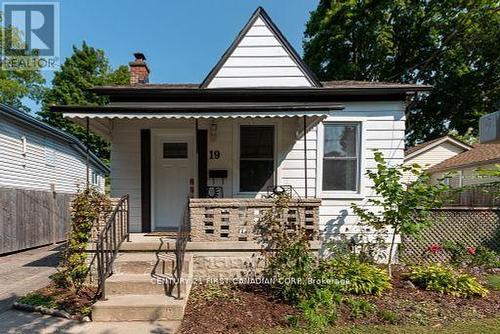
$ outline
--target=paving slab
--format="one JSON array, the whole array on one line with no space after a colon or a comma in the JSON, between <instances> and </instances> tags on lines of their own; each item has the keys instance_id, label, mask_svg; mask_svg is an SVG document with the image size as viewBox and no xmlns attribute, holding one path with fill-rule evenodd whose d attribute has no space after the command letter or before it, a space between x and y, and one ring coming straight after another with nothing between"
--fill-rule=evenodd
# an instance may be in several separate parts
<instances>
[{"instance_id":1,"label":"paving slab","mask_svg":"<svg viewBox=\"0 0 500 334\"><path fill-rule=\"evenodd\" d=\"M9 309L15 300L29 292L33 291L48 285L50 281L49 276L55 272L60 259L60 255L64 245L60 244L56 245L52 245L1 256L0 257L0 313Z\"/></svg>"},{"instance_id":2,"label":"paving slab","mask_svg":"<svg viewBox=\"0 0 500 334\"><path fill-rule=\"evenodd\" d=\"M178 329L180 325L180 321L165 321L137 322L133 321L127 322L89 322L83 323L78 321L44 315L34 312L33 313L14 310L10 310L0 314L0 333L5 334L22 334L26 333L35 334L61 333L76 334L127 334L125 333L142 334L150 333L159 334L174 334Z\"/></svg>"}]
</instances>

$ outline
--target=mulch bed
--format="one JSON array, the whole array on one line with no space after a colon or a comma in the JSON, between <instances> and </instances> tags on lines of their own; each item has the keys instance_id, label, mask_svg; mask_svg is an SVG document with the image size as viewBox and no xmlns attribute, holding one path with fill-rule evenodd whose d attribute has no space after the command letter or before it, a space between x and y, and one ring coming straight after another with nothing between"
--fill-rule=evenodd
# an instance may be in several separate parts
<instances>
[{"instance_id":1,"label":"mulch bed","mask_svg":"<svg viewBox=\"0 0 500 334\"><path fill-rule=\"evenodd\" d=\"M440 326L446 325L456 321L464 321L498 316L500 312L500 292L491 290L487 297L464 299L406 286L404 282L404 278L400 272L396 272L393 281L393 288L385 292L380 296L350 296L354 298L367 300L375 306L375 311L369 315L354 317L348 307L342 303L338 325L377 325L386 324ZM191 292L180 333L187 334L202 333L206 334L227 333L251 333L261 329L265 329L288 326L288 317L301 314L295 307L272 297L264 288L247 286L238 286L226 288L228 292L219 296L208 295L204 292L208 287L204 285L196 285Z\"/></svg>"},{"instance_id":2,"label":"mulch bed","mask_svg":"<svg viewBox=\"0 0 500 334\"><path fill-rule=\"evenodd\" d=\"M95 291L93 289L83 286L78 293L76 293L70 289L57 287L54 283L51 283L47 286L29 294L36 294L53 299L54 303L57 304L57 309L68 312L73 318L81 320L85 316L87 316L91 306L93 303L93 299L95 295Z\"/></svg>"},{"instance_id":3,"label":"mulch bed","mask_svg":"<svg viewBox=\"0 0 500 334\"><path fill-rule=\"evenodd\" d=\"M186 334L239 333L247 333L260 328L270 328L288 325L287 318L289 316L299 314L298 310L292 306L274 298L263 289L259 287L247 286L229 288L225 296L215 296L217 297L204 296L203 291L206 287L203 285L196 285L191 291L180 333Z\"/></svg>"}]
</instances>

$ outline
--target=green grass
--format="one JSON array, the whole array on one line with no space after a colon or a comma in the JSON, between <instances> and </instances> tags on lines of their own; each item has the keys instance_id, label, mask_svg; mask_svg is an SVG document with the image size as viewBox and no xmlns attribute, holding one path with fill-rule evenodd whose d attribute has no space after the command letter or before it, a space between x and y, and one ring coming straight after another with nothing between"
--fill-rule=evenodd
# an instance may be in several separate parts
<instances>
[{"instance_id":1,"label":"green grass","mask_svg":"<svg viewBox=\"0 0 500 334\"><path fill-rule=\"evenodd\" d=\"M500 318L489 318L480 320L464 322L458 322L452 325L440 327L410 326L381 325L377 326L372 325L370 326L353 326L347 327L335 326L323 333L327 334L380 334L384 333L391 334L489 334L500 333ZM265 331L256 332L260 334L315 334L319 332L315 330L281 329L277 330Z\"/></svg>"},{"instance_id":2,"label":"green grass","mask_svg":"<svg viewBox=\"0 0 500 334\"><path fill-rule=\"evenodd\" d=\"M492 289L499 291L500 291L500 275L498 274L495 274L487 276L487 286Z\"/></svg>"}]
</instances>

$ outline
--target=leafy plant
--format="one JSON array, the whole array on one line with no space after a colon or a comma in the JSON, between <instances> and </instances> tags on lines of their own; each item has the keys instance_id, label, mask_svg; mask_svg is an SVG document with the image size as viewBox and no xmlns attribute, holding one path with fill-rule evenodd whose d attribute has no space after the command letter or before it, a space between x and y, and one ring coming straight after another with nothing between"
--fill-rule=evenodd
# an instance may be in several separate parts
<instances>
[{"instance_id":1,"label":"leafy plant","mask_svg":"<svg viewBox=\"0 0 500 334\"><path fill-rule=\"evenodd\" d=\"M500 291L500 275L496 274L491 274L493 275L489 275L486 277L487 283L488 286L495 290Z\"/></svg>"},{"instance_id":2,"label":"leafy plant","mask_svg":"<svg viewBox=\"0 0 500 334\"><path fill-rule=\"evenodd\" d=\"M342 293L363 294L369 294L380 295L385 290L391 288L390 278L386 272L372 264L363 262L354 257L346 259L344 258L334 258L321 261L319 266L315 273L314 277L316 281L327 282L326 285Z\"/></svg>"},{"instance_id":3,"label":"leafy plant","mask_svg":"<svg viewBox=\"0 0 500 334\"><path fill-rule=\"evenodd\" d=\"M418 286L426 289L459 297L465 298L475 296L485 296L488 292L473 276L463 273L455 272L452 268L438 264L434 264L434 265L414 267L409 274L409 279Z\"/></svg>"},{"instance_id":4,"label":"leafy plant","mask_svg":"<svg viewBox=\"0 0 500 334\"><path fill-rule=\"evenodd\" d=\"M368 199L369 205L380 208L380 212L375 212L353 203L352 209L362 222L378 230L383 230L390 226L392 235L387 264L389 275L392 276L391 267L396 235L400 234L413 235L418 233L433 223L432 209L443 206L443 194L449 187L441 182L435 185L430 182L430 175L423 170L420 166L416 164L409 166L390 166L384 158L381 152L376 150L374 156L377 166L375 171L369 170L365 173L374 184L372 188L379 197ZM412 180L407 185L401 181L406 173L412 174Z\"/></svg>"},{"instance_id":5,"label":"leafy plant","mask_svg":"<svg viewBox=\"0 0 500 334\"><path fill-rule=\"evenodd\" d=\"M100 216L105 215L110 212L111 204L109 199L95 188L90 187L78 192L72 202L71 223L71 230L64 254L64 257L56 273L50 277L60 286L66 286L77 290L81 287L85 280L89 269L86 261L87 257L86 248L91 236L91 228L97 223Z\"/></svg>"},{"instance_id":6,"label":"leafy plant","mask_svg":"<svg viewBox=\"0 0 500 334\"><path fill-rule=\"evenodd\" d=\"M323 329L335 322L338 318L338 306L341 302L342 299L340 295L329 289L318 289L307 299L303 299L298 305L302 312L304 321L309 325L307 326L317 329Z\"/></svg>"},{"instance_id":7,"label":"leafy plant","mask_svg":"<svg viewBox=\"0 0 500 334\"><path fill-rule=\"evenodd\" d=\"M19 299L18 301L23 304L39 306L43 306L49 308L54 308L52 309L58 308L58 305L55 299L51 296L46 296L42 294L35 292L26 295L20 298Z\"/></svg>"},{"instance_id":8,"label":"leafy plant","mask_svg":"<svg viewBox=\"0 0 500 334\"><path fill-rule=\"evenodd\" d=\"M366 316L370 314L375 312L376 308L374 305L367 301L362 299L356 299L349 297L343 300L344 303L348 306L350 310L350 314L352 318L358 318L362 316Z\"/></svg>"},{"instance_id":9,"label":"leafy plant","mask_svg":"<svg viewBox=\"0 0 500 334\"><path fill-rule=\"evenodd\" d=\"M495 268L500 266L500 256L495 252L483 246L474 247L472 246L467 246L459 242L447 241L443 243L443 248L450 257L450 263L457 266L476 266L488 268Z\"/></svg>"},{"instance_id":10,"label":"leafy plant","mask_svg":"<svg viewBox=\"0 0 500 334\"><path fill-rule=\"evenodd\" d=\"M399 318L398 315L398 314L391 310L381 309L379 309L377 313L379 317L380 317L387 322L391 324L395 324L397 323Z\"/></svg>"},{"instance_id":11,"label":"leafy plant","mask_svg":"<svg viewBox=\"0 0 500 334\"><path fill-rule=\"evenodd\" d=\"M266 266L264 275L274 281L273 287L280 296L287 300L297 302L304 298L308 293L308 283L310 275L315 265L315 258L310 250L309 237L300 225L298 221L293 222L283 221L283 217L287 214L291 197L285 193L279 193L274 195L274 206L268 210L258 222L256 226L257 232L260 236L259 242L263 245L263 253L266 258Z\"/></svg>"}]
</instances>

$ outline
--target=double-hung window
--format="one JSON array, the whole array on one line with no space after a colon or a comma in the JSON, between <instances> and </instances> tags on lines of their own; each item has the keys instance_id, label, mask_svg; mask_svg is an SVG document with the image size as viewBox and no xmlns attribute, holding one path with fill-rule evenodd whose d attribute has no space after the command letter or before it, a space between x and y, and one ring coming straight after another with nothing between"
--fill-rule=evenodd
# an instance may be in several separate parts
<instances>
[{"instance_id":1,"label":"double-hung window","mask_svg":"<svg viewBox=\"0 0 500 334\"><path fill-rule=\"evenodd\" d=\"M360 150L359 146L360 136L360 127L359 123L324 123L323 161L322 191L350 191L354 192L359 190Z\"/></svg>"},{"instance_id":2,"label":"double-hung window","mask_svg":"<svg viewBox=\"0 0 500 334\"><path fill-rule=\"evenodd\" d=\"M257 192L272 184L274 169L274 126L254 126L242 125L240 128L240 146L239 167L240 171L239 180L239 192Z\"/></svg>"}]
</instances>

